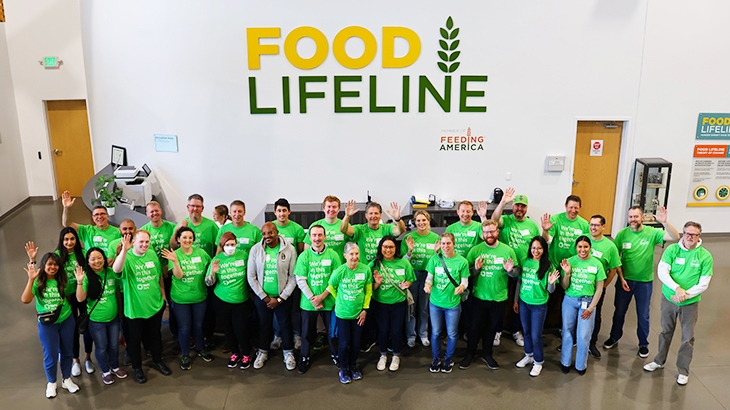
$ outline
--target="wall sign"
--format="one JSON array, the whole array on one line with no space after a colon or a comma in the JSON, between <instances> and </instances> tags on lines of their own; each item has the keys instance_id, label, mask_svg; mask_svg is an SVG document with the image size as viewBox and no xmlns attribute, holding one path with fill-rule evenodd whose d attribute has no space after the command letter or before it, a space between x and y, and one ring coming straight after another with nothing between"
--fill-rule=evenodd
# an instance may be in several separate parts
<instances>
[{"instance_id":1,"label":"wall sign","mask_svg":"<svg viewBox=\"0 0 730 410\"><path fill-rule=\"evenodd\" d=\"M603 154L604 141L602 140L591 140L590 155L591 156L602 156Z\"/></svg>"},{"instance_id":2,"label":"wall sign","mask_svg":"<svg viewBox=\"0 0 730 410\"><path fill-rule=\"evenodd\" d=\"M695 145L694 150L692 170L687 202L688 207L730 206L730 171L730 147L726 145Z\"/></svg>"},{"instance_id":3,"label":"wall sign","mask_svg":"<svg viewBox=\"0 0 730 410\"><path fill-rule=\"evenodd\" d=\"M708 113L700 113L698 119L696 134L696 139L700 140L703 139L730 139L730 114Z\"/></svg>"},{"instance_id":4,"label":"wall sign","mask_svg":"<svg viewBox=\"0 0 730 410\"><path fill-rule=\"evenodd\" d=\"M178 144L177 135L165 134L154 134L154 140L155 150L158 152L178 152Z\"/></svg>"}]
</instances>

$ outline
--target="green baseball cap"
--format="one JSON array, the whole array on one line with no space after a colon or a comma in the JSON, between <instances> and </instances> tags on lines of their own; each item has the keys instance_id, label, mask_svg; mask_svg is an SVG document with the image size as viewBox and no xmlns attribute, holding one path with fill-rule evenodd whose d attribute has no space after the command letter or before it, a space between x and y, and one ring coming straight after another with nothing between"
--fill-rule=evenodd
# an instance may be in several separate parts
<instances>
[{"instance_id":1,"label":"green baseball cap","mask_svg":"<svg viewBox=\"0 0 730 410\"><path fill-rule=\"evenodd\" d=\"M515 196L513 200L513 204L522 204L526 206L528 205L528 198L523 194L519 194Z\"/></svg>"}]
</instances>

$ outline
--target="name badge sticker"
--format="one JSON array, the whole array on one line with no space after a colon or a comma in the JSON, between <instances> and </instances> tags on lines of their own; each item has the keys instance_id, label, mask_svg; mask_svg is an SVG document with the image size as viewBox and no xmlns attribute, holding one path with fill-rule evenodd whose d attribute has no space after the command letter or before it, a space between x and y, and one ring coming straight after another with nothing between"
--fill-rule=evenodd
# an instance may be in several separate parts
<instances>
[{"instance_id":1,"label":"name badge sticker","mask_svg":"<svg viewBox=\"0 0 730 410\"><path fill-rule=\"evenodd\" d=\"M685 263L685 258L676 258L675 260L675 264L682 265L686 264Z\"/></svg>"},{"instance_id":2,"label":"name badge sticker","mask_svg":"<svg viewBox=\"0 0 730 410\"><path fill-rule=\"evenodd\" d=\"M426 249L429 250L434 250L435 248L435 244L426 244Z\"/></svg>"},{"instance_id":3,"label":"name badge sticker","mask_svg":"<svg viewBox=\"0 0 730 410\"><path fill-rule=\"evenodd\" d=\"M503 264L504 262L504 258L498 257L499 258L495 258L494 261L495 264Z\"/></svg>"},{"instance_id":4,"label":"name badge sticker","mask_svg":"<svg viewBox=\"0 0 730 410\"><path fill-rule=\"evenodd\" d=\"M246 265L244 260L237 260L235 261L234 262L234 266L239 267Z\"/></svg>"},{"instance_id":5,"label":"name badge sticker","mask_svg":"<svg viewBox=\"0 0 730 410\"><path fill-rule=\"evenodd\" d=\"M343 241L344 239L344 234L337 234L335 235L334 236L334 240L337 241Z\"/></svg>"},{"instance_id":6,"label":"name badge sticker","mask_svg":"<svg viewBox=\"0 0 730 410\"><path fill-rule=\"evenodd\" d=\"M632 247L632 243L630 242L626 242L622 243L622 248L625 249L631 249Z\"/></svg>"},{"instance_id":7,"label":"name badge sticker","mask_svg":"<svg viewBox=\"0 0 730 410\"><path fill-rule=\"evenodd\" d=\"M324 266L331 266L332 264L332 260L330 259L325 259L321 261L321 265Z\"/></svg>"},{"instance_id":8,"label":"name badge sticker","mask_svg":"<svg viewBox=\"0 0 730 410\"><path fill-rule=\"evenodd\" d=\"M194 263L200 263L202 262L202 258L199 256L197 257L195 257L191 258L191 262Z\"/></svg>"},{"instance_id":9,"label":"name badge sticker","mask_svg":"<svg viewBox=\"0 0 730 410\"><path fill-rule=\"evenodd\" d=\"M357 273L355 276L355 280L361 281L359 280L365 280L365 274L363 273Z\"/></svg>"},{"instance_id":10,"label":"name badge sticker","mask_svg":"<svg viewBox=\"0 0 730 410\"><path fill-rule=\"evenodd\" d=\"M527 229L523 229L525 230L520 230L520 234L523 236L528 236L530 235L530 231Z\"/></svg>"},{"instance_id":11,"label":"name badge sticker","mask_svg":"<svg viewBox=\"0 0 730 410\"><path fill-rule=\"evenodd\" d=\"M596 266L588 266L587 268L587 272L590 273L594 273L594 275L598 271Z\"/></svg>"},{"instance_id":12,"label":"name badge sticker","mask_svg":"<svg viewBox=\"0 0 730 410\"><path fill-rule=\"evenodd\" d=\"M435 273L443 274L444 272L444 271L443 267L436 267L435 269Z\"/></svg>"},{"instance_id":13,"label":"name badge sticker","mask_svg":"<svg viewBox=\"0 0 730 410\"><path fill-rule=\"evenodd\" d=\"M468 237L476 237L476 231L468 231L467 234Z\"/></svg>"},{"instance_id":14,"label":"name badge sticker","mask_svg":"<svg viewBox=\"0 0 730 410\"><path fill-rule=\"evenodd\" d=\"M93 240L95 243L98 242L103 242L104 240L105 239L101 236L95 236L94 235Z\"/></svg>"},{"instance_id":15,"label":"name badge sticker","mask_svg":"<svg viewBox=\"0 0 730 410\"><path fill-rule=\"evenodd\" d=\"M248 238L238 238L238 240L239 244L243 244L245 245L249 244L250 239Z\"/></svg>"},{"instance_id":16,"label":"name badge sticker","mask_svg":"<svg viewBox=\"0 0 730 410\"><path fill-rule=\"evenodd\" d=\"M574 229L574 232L576 235L580 235L584 232L580 229L576 229L578 228Z\"/></svg>"},{"instance_id":17,"label":"name badge sticker","mask_svg":"<svg viewBox=\"0 0 730 410\"><path fill-rule=\"evenodd\" d=\"M597 250L593 249L591 249L592 253L593 256L597 258L598 258L602 257L603 253Z\"/></svg>"},{"instance_id":18,"label":"name badge sticker","mask_svg":"<svg viewBox=\"0 0 730 410\"><path fill-rule=\"evenodd\" d=\"M149 261L145 263L145 268L154 268L155 266L154 262Z\"/></svg>"},{"instance_id":19,"label":"name badge sticker","mask_svg":"<svg viewBox=\"0 0 730 410\"><path fill-rule=\"evenodd\" d=\"M396 269L396 275L403 276L405 275L405 269Z\"/></svg>"}]
</instances>

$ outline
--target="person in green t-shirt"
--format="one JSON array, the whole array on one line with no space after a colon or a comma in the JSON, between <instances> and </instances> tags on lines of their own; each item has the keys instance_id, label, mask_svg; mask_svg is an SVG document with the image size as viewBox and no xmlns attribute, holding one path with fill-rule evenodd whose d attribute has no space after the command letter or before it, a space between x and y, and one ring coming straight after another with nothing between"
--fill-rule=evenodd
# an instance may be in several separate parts
<instances>
[{"instance_id":1,"label":"person in green t-shirt","mask_svg":"<svg viewBox=\"0 0 730 410\"><path fill-rule=\"evenodd\" d=\"M694 344L694 332L698 316L698 308L702 293L706 291L712 278L714 261L709 251L703 247L701 238L702 226L696 222L690 221L684 224L681 240L667 247L662 256L658 268L658 276L662 283L661 322L662 330L658 338L658 351L653 361L644 366L644 370L651 372L664 367L672 339L678 322L682 330L681 343L677 354L678 384L683 385L688 383L690 364L693 356Z\"/></svg>"},{"instance_id":2,"label":"person in green t-shirt","mask_svg":"<svg viewBox=\"0 0 730 410\"><path fill-rule=\"evenodd\" d=\"M138 230L134 236L128 235L124 237L122 251L115 260L112 268L114 272L121 275L122 284L124 288L124 316L128 324L127 348L131 361L136 382L141 384L147 381L142 366L141 343L144 339L145 349L149 349L152 357L152 367L165 376L171 375L171 371L162 360L161 322L164 309L164 285L161 274L161 267L157 256L150 248L150 234L143 230Z\"/></svg>"},{"instance_id":3,"label":"person in green t-shirt","mask_svg":"<svg viewBox=\"0 0 730 410\"><path fill-rule=\"evenodd\" d=\"M410 309L406 329L407 345L414 348L417 335L424 347L430 346L428 331L429 316L428 297L424 290L425 282L428 273L426 269L427 263L434 254L436 246L439 241L439 235L431 231L431 216L426 210L419 210L414 213L414 220L417 230L407 234L401 244L401 254L408 258L414 270L416 279L411 285L409 289L414 300L414 308Z\"/></svg>"},{"instance_id":4,"label":"person in green t-shirt","mask_svg":"<svg viewBox=\"0 0 730 410\"><path fill-rule=\"evenodd\" d=\"M223 234L227 232L233 233L238 242L237 248L247 254L254 245L262 240L261 230L257 227L249 222L245 221L246 208L244 202L240 200L233 200L230 205L231 224L227 224L220 228L216 241L219 245ZM219 247L218 252L223 250Z\"/></svg>"},{"instance_id":5,"label":"person in green t-shirt","mask_svg":"<svg viewBox=\"0 0 730 410\"><path fill-rule=\"evenodd\" d=\"M388 345L392 347L393 358L388 369L393 372L399 370L403 335L403 324L408 310L407 295L407 290L416 278L412 267L409 261L400 257L396 238L392 235L383 237L378 246L376 257L370 265L373 275L373 311L378 329L378 341L381 355L376 367L380 371L385 370L387 363L387 351Z\"/></svg>"},{"instance_id":6,"label":"person in green t-shirt","mask_svg":"<svg viewBox=\"0 0 730 410\"><path fill-rule=\"evenodd\" d=\"M563 373L568 373L573 360L573 354L574 334L577 347L575 357L575 368L580 375L585 374L587 368L588 350L595 317L594 312L603 291L603 283L606 278L606 271L600 260L591 255L591 241L586 235L581 235L576 239L575 247L576 255L562 260L560 264L562 271L561 286L566 290L562 305L562 333L561 366Z\"/></svg>"},{"instance_id":7,"label":"person in green t-shirt","mask_svg":"<svg viewBox=\"0 0 730 410\"><path fill-rule=\"evenodd\" d=\"M345 254L346 264L340 266L331 275L328 282L328 292L335 297L335 313L339 338L338 355L340 359L339 381L344 384L362 379L362 373L358 368L356 363L359 355L361 334L368 314L372 293L373 274L367 264L360 262L360 249L356 242L348 242L345 246Z\"/></svg>"},{"instance_id":8,"label":"person in green t-shirt","mask_svg":"<svg viewBox=\"0 0 730 410\"><path fill-rule=\"evenodd\" d=\"M71 197L69 191L64 191L62 195L62 203L63 207L62 218L62 225L65 227L72 227L77 231L84 250L85 251L95 246L103 249L107 249L110 242L121 237L120 230L109 224L109 217L107 209L99 204L92 209L92 218L95 225L88 225L80 224L68 220L68 210L75 202L76 198Z\"/></svg>"},{"instance_id":9,"label":"person in green t-shirt","mask_svg":"<svg viewBox=\"0 0 730 410\"><path fill-rule=\"evenodd\" d=\"M667 210L663 207L658 208L656 220L662 224L664 230L643 225L644 217L642 208L638 206L632 206L628 212L629 226L623 229L615 236L614 240L620 255L622 266L622 270L618 272L619 279L616 284L616 291L614 303L615 308L610 336L604 343L604 349L611 349L616 347L623 334L624 320L632 298L635 298L637 317L637 335L639 343L638 355L642 358L646 358L649 354L650 304L653 291L654 265L654 250L656 246L668 241L679 240L679 235L676 229L667 221Z\"/></svg>"},{"instance_id":10,"label":"person in green t-shirt","mask_svg":"<svg viewBox=\"0 0 730 410\"><path fill-rule=\"evenodd\" d=\"M25 270L28 276L28 280L21 296L21 301L27 305L36 299L36 310L39 314L38 327L38 332L44 355L43 361L47 379L46 398L52 398L56 396L57 388L57 366L60 359L62 378L62 387L66 389L71 393L75 393L80 389L71 379L72 355L72 340L75 323L71 315L71 310L64 296L67 279L65 273L61 272L62 262L60 257L54 253L46 253L41 260L40 267L36 268L35 263L29 263ZM53 323L42 323L39 315L60 310L59 315ZM83 272L79 266L74 277L78 280L83 280Z\"/></svg>"},{"instance_id":11,"label":"person in green t-shirt","mask_svg":"<svg viewBox=\"0 0 730 410\"><path fill-rule=\"evenodd\" d=\"M277 226L278 231L280 236L284 237L297 251L298 254L304 250L304 242L306 235L302 226L296 222L290 220L291 208L289 202L284 198L279 198L274 204L274 213L276 218L274 222Z\"/></svg>"},{"instance_id":12,"label":"person in green t-shirt","mask_svg":"<svg viewBox=\"0 0 730 410\"><path fill-rule=\"evenodd\" d=\"M122 250L122 237L121 237L110 242L107 249L102 249L108 257L108 264L112 265L115 259ZM121 222L119 226L120 232L123 236L128 234L134 236L136 230L136 225L134 221L130 219L126 219Z\"/></svg>"},{"instance_id":13,"label":"person in green t-shirt","mask_svg":"<svg viewBox=\"0 0 730 410\"><path fill-rule=\"evenodd\" d=\"M452 233L456 239L455 249L456 253L464 257L466 257L471 248L483 241L481 235L481 223L473 220L474 208L473 204L469 201L461 201L457 208L457 214L459 217L459 221L452 224L446 228L446 232Z\"/></svg>"},{"instance_id":14,"label":"person in green t-shirt","mask_svg":"<svg viewBox=\"0 0 730 410\"><path fill-rule=\"evenodd\" d=\"M331 311L334 305L334 299L327 289L332 272L342 264L340 257L335 250L326 245L326 229L320 225L314 225L309 228L309 241L311 245L298 257L294 272L296 276L296 282L303 295L300 302L302 323L302 332L301 359L298 366L298 373L306 373L311 365L310 356L310 350L317 337L317 323L318 317L322 319L328 339L331 358L338 361L337 352L330 337L331 321Z\"/></svg>"},{"instance_id":15,"label":"person in green t-shirt","mask_svg":"<svg viewBox=\"0 0 730 410\"><path fill-rule=\"evenodd\" d=\"M432 361L429 371L433 373L441 372L450 373L453 368L453 358L458 338L458 328L461 309L461 296L467 288L469 276L469 265L465 258L455 253L455 238L453 234L446 232L440 236L439 245L436 250L437 254L432 256L429 260L426 267L428 274L424 288L425 293L430 294L431 350L432 354ZM441 336L445 332L448 338L445 356L441 360Z\"/></svg>"},{"instance_id":16,"label":"person in green t-shirt","mask_svg":"<svg viewBox=\"0 0 730 410\"><path fill-rule=\"evenodd\" d=\"M315 225L321 225L325 230L326 237L325 241L325 245L338 253L342 261L344 261L344 246L347 239L344 234L340 232L341 221L338 217L341 206L341 202L337 196L327 195L323 201L323 211L326 217L311 223L310 228ZM310 237L305 237L305 246L311 246Z\"/></svg>"},{"instance_id":17,"label":"person in green t-shirt","mask_svg":"<svg viewBox=\"0 0 730 410\"><path fill-rule=\"evenodd\" d=\"M173 251L180 246L175 240L176 231L183 227L188 227L194 231L195 235L195 241L193 245L196 248L202 248L211 258L215 256L217 247L216 240L218 233L218 227L214 221L202 216L204 208L204 202L203 197L199 194L193 194L188 197L187 209L189 216L180 222L176 227L170 242L170 247Z\"/></svg>"},{"instance_id":18,"label":"person in green t-shirt","mask_svg":"<svg viewBox=\"0 0 730 410\"><path fill-rule=\"evenodd\" d=\"M212 362L213 356L204 348L203 329L203 322L206 312L206 306L207 290L205 284L205 276L211 259L205 251L199 248L193 248L195 233L188 227L182 227L176 231L175 239L181 247L174 251L162 249L162 256L170 261L168 268L173 272L170 305L178 323L178 340L182 354L180 366L182 370L190 370L191 366L190 353L190 343L191 333L194 339L197 356L206 362Z\"/></svg>"},{"instance_id":19,"label":"person in green t-shirt","mask_svg":"<svg viewBox=\"0 0 730 410\"><path fill-rule=\"evenodd\" d=\"M517 295L519 302L515 302L514 311L518 312L524 329L524 345L525 357L516 363L516 367L523 368L532 362L533 366L529 374L534 378L540 375L544 362L543 328L547 312L547 302L550 293L554 292L556 283L560 278L560 273L556 270L551 270L548 252L548 244L542 236L536 235L528 244L529 257L522 261L522 267L518 281L518 291Z\"/></svg>"},{"instance_id":20,"label":"person in green t-shirt","mask_svg":"<svg viewBox=\"0 0 730 410\"><path fill-rule=\"evenodd\" d=\"M369 263L375 258L378 244L383 237L387 235L399 236L406 231L405 223L401 220L400 207L397 202L391 202L391 209L387 214L391 217L395 224L381 224L382 210L382 206L376 202L372 202L368 203L365 217L368 223L364 224L350 225L350 219L359 211L354 200L349 200L346 205L344 217L341 224L340 231L348 237L348 241L356 242L363 256L363 262Z\"/></svg>"}]
</instances>

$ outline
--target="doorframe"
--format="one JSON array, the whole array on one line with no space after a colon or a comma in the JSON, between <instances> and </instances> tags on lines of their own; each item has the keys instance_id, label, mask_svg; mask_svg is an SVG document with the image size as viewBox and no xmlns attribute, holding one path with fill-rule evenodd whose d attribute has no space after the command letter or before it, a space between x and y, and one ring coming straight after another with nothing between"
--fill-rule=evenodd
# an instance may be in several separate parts
<instances>
[{"instance_id":1,"label":"doorframe","mask_svg":"<svg viewBox=\"0 0 730 410\"><path fill-rule=\"evenodd\" d=\"M635 130L636 122L634 117L628 116L575 116L575 127L573 141L573 156L575 152L578 121L617 122L623 122L616 183L616 190L613 213L612 228L613 235L626 226L627 222L627 212L629 205L629 186L633 170L635 139ZM571 182L574 171L575 163L575 157L571 162Z\"/></svg>"}]
</instances>

